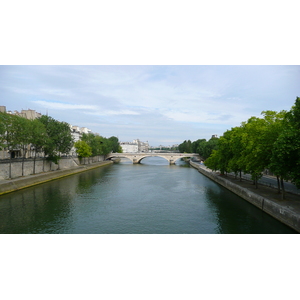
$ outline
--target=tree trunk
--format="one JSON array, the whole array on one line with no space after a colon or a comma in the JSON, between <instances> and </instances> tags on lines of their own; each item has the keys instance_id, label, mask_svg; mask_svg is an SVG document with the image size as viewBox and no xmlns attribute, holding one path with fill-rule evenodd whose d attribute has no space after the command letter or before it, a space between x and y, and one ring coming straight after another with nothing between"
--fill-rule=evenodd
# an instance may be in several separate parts
<instances>
[{"instance_id":1,"label":"tree trunk","mask_svg":"<svg viewBox=\"0 0 300 300\"><path fill-rule=\"evenodd\" d=\"M9 172L9 179L13 178L12 177L12 173L11 175L12 171L12 156L11 158L12 154L13 153L10 153L10 157Z\"/></svg>"},{"instance_id":2,"label":"tree trunk","mask_svg":"<svg viewBox=\"0 0 300 300\"><path fill-rule=\"evenodd\" d=\"M35 152L34 158L33 169L33 174L35 174L35 170L36 158L36 150Z\"/></svg>"},{"instance_id":3,"label":"tree trunk","mask_svg":"<svg viewBox=\"0 0 300 300\"><path fill-rule=\"evenodd\" d=\"M26 153L25 147L23 145L23 150L22 165L22 178L24 175L24 164Z\"/></svg>"},{"instance_id":4,"label":"tree trunk","mask_svg":"<svg viewBox=\"0 0 300 300\"><path fill-rule=\"evenodd\" d=\"M285 192L284 182L282 176L280 179L281 183L282 195L282 199L283 201L286 197Z\"/></svg>"},{"instance_id":5,"label":"tree trunk","mask_svg":"<svg viewBox=\"0 0 300 300\"><path fill-rule=\"evenodd\" d=\"M280 182L278 174L276 177L277 177L277 181L278 193L279 195L281 193Z\"/></svg>"}]
</instances>

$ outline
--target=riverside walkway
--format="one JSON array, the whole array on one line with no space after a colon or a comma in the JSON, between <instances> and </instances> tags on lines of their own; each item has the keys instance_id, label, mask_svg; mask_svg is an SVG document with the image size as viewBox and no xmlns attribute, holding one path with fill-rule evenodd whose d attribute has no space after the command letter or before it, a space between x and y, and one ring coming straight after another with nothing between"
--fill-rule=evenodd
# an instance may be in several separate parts
<instances>
[{"instance_id":1,"label":"riverside walkway","mask_svg":"<svg viewBox=\"0 0 300 300\"><path fill-rule=\"evenodd\" d=\"M277 188L259 184L257 189L254 184L253 186L252 181L244 179L240 181L231 175L227 175L221 176L219 172L214 172L203 165L197 164L199 163L190 162L191 166L197 169L201 173L225 187L264 211L280 221L284 223L300 233L300 195L288 192L286 192L286 199L282 200L281 195L277 193Z\"/></svg>"}]
</instances>

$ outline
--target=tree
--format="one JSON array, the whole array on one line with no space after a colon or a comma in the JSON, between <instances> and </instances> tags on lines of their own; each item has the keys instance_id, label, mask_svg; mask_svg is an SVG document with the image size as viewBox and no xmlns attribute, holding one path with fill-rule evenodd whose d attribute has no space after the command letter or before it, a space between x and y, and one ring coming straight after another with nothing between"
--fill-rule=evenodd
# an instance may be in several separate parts
<instances>
[{"instance_id":1,"label":"tree","mask_svg":"<svg viewBox=\"0 0 300 300\"><path fill-rule=\"evenodd\" d=\"M245 163L242 158L243 146L242 140L243 138L243 127L235 127L231 129L230 146L232 156L228 164L229 169L235 173L235 177L237 177L238 172L239 174L239 179L241 182L242 178L241 176L242 172L242 171L246 169Z\"/></svg>"},{"instance_id":2,"label":"tree","mask_svg":"<svg viewBox=\"0 0 300 300\"><path fill-rule=\"evenodd\" d=\"M122 147L120 146L118 138L114 136L113 136L108 139L109 141L111 150L109 151L116 153L122 153Z\"/></svg>"},{"instance_id":3,"label":"tree","mask_svg":"<svg viewBox=\"0 0 300 300\"><path fill-rule=\"evenodd\" d=\"M42 152L44 148L48 143L48 137L46 129L43 123L38 120L39 119L35 119L30 121L30 142L32 146L34 149L34 159L33 170L33 174L35 174L35 169L36 157L38 152Z\"/></svg>"},{"instance_id":4,"label":"tree","mask_svg":"<svg viewBox=\"0 0 300 300\"><path fill-rule=\"evenodd\" d=\"M189 139L188 142L186 139L183 143L178 146L179 151L182 153L192 153L192 143Z\"/></svg>"},{"instance_id":5,"label":"tree","mask_svg":"<svg viewBox=\"0 0 300 300\"><path fill-rule=\"evenodd\" d=\"M207 141L204 139L199 139L193 142L192 143L192 153L198 153L198 149L201 144L202 143Z\"/></svg>"},{"instance_id":6,"label":"tree","mask_svg":"<svg viewBox=\"0 0 300 300\"><path fill-rule=\"evenodd\" d=\"M212 154L213 150L217 150L218 148L218 146L219 138L213 137L203 145L202 154L198 153L205 159L206 159Z\"/></svg>"},{"instance_id":7,"label":"tree","mask_svg":"<svg viewBox=\"0 0 300 300\"><path fill-rule=\"evenodd\" d=\"M97 134L89 133L87 134L83 134L82 138L80 138L84 141L91 147L92 151L92 156L102 155L106 155L111 152L122 152L122 149L119 144L118 138L114 137L115 136L108 138L108 139Z\"/></svg>"},{"instance_id":8,"label":"tree","mask_svg":"<svg viewBox=\"0 0 300 300\"><path fill-rule=\"evenodd\" d=\"M12 154L14 149L18 147L18 142L17 133L14 129L15 125L17 122L17 118L19 118L18 116L12 115L5 113L0 113L1 123L1 129L0 129L2 133L1 136L1 141L2 149L5 148L9 151L10 155L9 177L10 178L11 178L11 174Z\"/></svg>"},{"instance_id":9,"label":"tree","mask_svg":"<svg viewBox=\"0 0 300 300\"><path fill-rule=\"evenodd\" d=\"M300 189L300 139L299 135L300 129L300 98L297 96L294 106L285 115L282 124L282 129L280 132L272 150L272 154L270 164L270 168L273 173L279 177L281 182L282 196L284 199L285 195L283 180L290 180Z\"/></svg>"},{"instance_id":10,"label":"tree","mask_svg":"<svg viewBox=\"0 0 300 300\"><path fill-rule=\"evenodd\" d=\"M90 157L92 154L92 148L84 141L80 140L76 142L75 142L74 146L75 146L77 154L78 154L79 158L83 158Z\"/></svg>"},{"instance_id":11,"label":"tree","mask_svg":"<svg viewBox=\"0 0 300 300\"><path fill-rule=\"evenodd\" d=\"M69 153L73 145L73 140L70 129L69 125L65 122L60 122L56 120L49 116L44 115L38 120L45 126L48 138L47 137L47 142L44 148L45 153L48 157L49 160L54 162L54 163L58 164L58 160L60 159L60 154L62 153L64 154Z\"/></svg>"},{"instance_id":12,"label":"tree","mask_svg":"<svg viewBox=\"0 0 300 300\"><path fill-rule=\"evenodd\" d=\"M14 145L17 145L17 147L22 149L22 176L24 176L24 162L28 149L28 147L30 143L30 121L24 117L20 117L16 116L13 120L12 124L10 129L13 134L14 141Z\"/></svg>"}]
</instances>

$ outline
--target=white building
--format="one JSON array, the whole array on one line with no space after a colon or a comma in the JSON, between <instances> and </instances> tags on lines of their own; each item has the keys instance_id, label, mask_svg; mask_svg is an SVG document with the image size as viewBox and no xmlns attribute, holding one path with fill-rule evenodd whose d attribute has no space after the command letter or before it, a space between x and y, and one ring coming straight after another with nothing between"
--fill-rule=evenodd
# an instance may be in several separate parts
<instances>
[{"instance_id":1,"label":"white building","mask_svg":"<svg viewBox=\"0 0 300 300\"><path fill-rule=\"evenodd\" d=\"M120 145L122 149L123 153L137 153L138 151L138 144L134 142L120 142Z\"/></svg>"},{"instance_id":2,"label":"white building","mask_svg":"<svg viewBox=\"0 0 300 300\"><path fill-rule=\"evenodd\" d=\"M120 145L122 148L123 153L130 153L145 152L149 152L149 146L148 142L142 142L138 139L134 140L132 141L134 142L120 142Z\"/></svg>"},{"instance_id":3,"label":"white building","mask_svg":"<svg viewBox=\"0 0 300 300\"><path fill-rule=\"evenodd\" d=\"M88 134L93 132L89 129L85 127L74 126L70 125L71 132L72 138L73 136L74 143L75 143L80 140L83 134L84 133ZM77 156L76 149L73 144L73 146L69 154L73 156Z\"/></svg>"},{"instance_id":4,"label":"white building","mask_svg":"<svg viewBox=\"0 0 300 300\"><path fill-rule=\"evenodd\" d=\"M93 132L89 129L85 127L81 127L80 129L81 133L87 133L85 134L91 133Z\"/></svg>"}]
</instances>

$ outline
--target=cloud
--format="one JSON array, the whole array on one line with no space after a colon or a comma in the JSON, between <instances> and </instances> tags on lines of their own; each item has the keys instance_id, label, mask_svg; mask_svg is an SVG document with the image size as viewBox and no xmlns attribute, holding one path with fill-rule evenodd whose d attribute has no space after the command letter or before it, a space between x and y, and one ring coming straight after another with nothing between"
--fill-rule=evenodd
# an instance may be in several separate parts
<instances>
[{"instance_id":1,"label":"cloud","mask_svg":"<svg viewBox=\"0 0 300 300\"><path fill-rule=\"evenodd\" d=\"M36 100L38 101L31 101L34 103L48 109L59 110L93 110L97 109L97 106L92 105L80 104L70 104L52 101Z\"/></svg>"},{"instance_id":2,"label":"cloud","mask_svg":"<svg viewBox=\"0 0 300 300\"><path fill-rule=\"evenodd\" d=\"M81 126L91 126L92 131L97 132L104 136L118 136L127 140L138 138L148 140L154 144L158 142L163 144L163 140L179 142L189 138L210 138L212 134L222 135L226 130L238 125L252 116L259 116L262 110L289 110L293 104L296 97L300 95L299 80L300 70L299 66L153 66L42 66L0 66L0 93L1 105L6 105L8 110L19 110L23 107L29 107L43 113L47 110L51 116L57 119Z\"/></svg>"},{"instance_id":3,"label":"cloud","mask_svg":"<svg viewBox=\"0 0 300 300\"><path fill-rule=\"evenodd\" d=\"M91 115L106 116L110 116L127 115L139 115L140 113L136 111L130 110L116 110L118 111L110 110L100 110L98 107L98 110L94 112L87 112L87 114Z\"/></svg>"}]
</instances>

